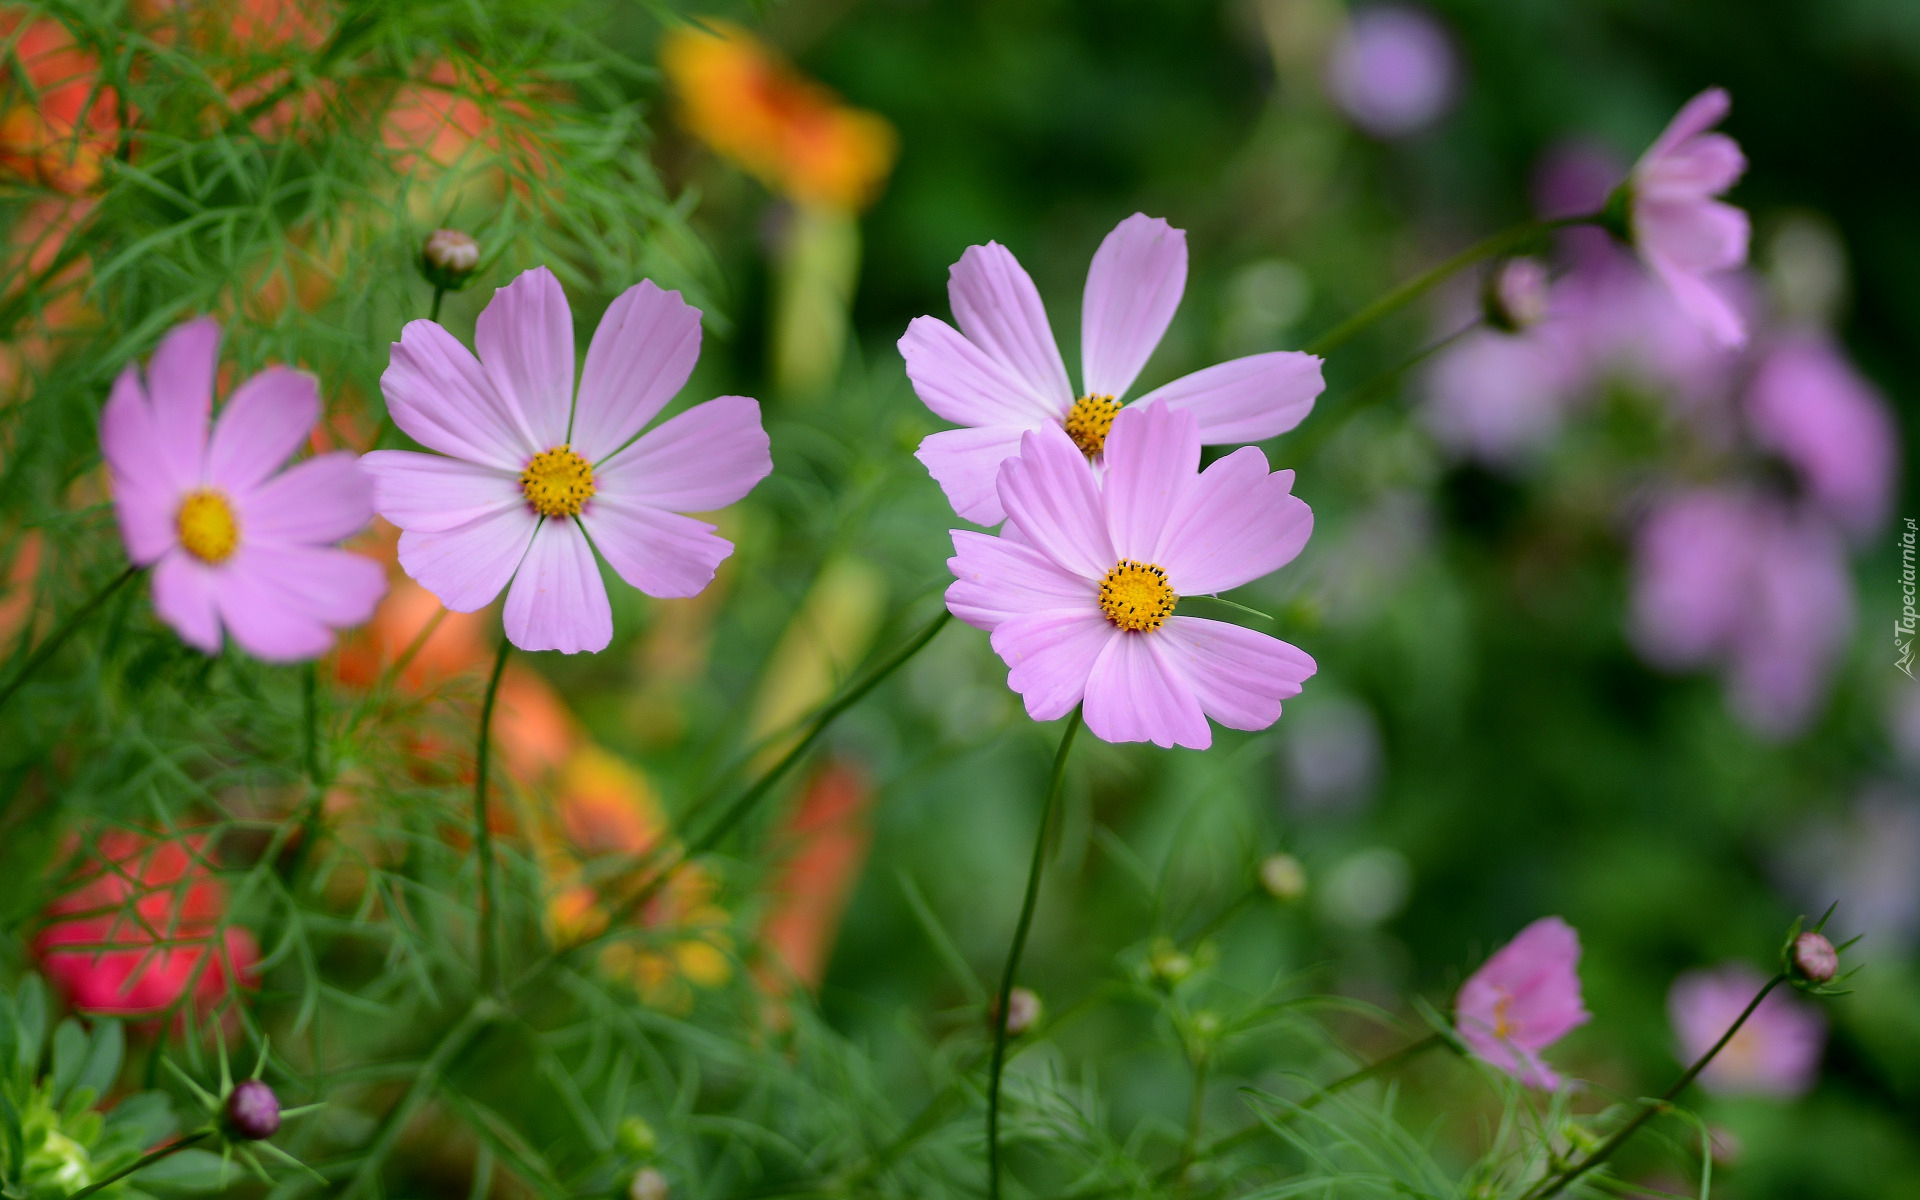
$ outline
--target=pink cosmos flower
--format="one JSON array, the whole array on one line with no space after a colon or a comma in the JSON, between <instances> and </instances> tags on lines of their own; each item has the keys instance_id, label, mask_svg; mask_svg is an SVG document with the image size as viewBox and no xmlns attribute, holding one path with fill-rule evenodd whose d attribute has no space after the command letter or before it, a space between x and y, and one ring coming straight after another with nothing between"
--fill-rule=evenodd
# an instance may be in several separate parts
<instances>
[{"instance_id":1,"label":"pink cosmos flower","mask_svg":"<svg viewBox=\"0 0 1920 1200\"><path fill-rule=\"evenodd\" d=\"M1120 411L1107 438L1104 485L1067 432L1050 421L1022 436L1019 454L1000 467L998 491L1010 524L1001 537L956 530L947 603L954 616L992 634L991 645L1010 667L1009 682L1036 721L1059 718L1084 701L1086 727L1108 742L1142 741L1204 749L1212 742L1207 716L1232 729L1269 727L1317 667L1307 653L1269 636L1223 622L1172 615L1179 596L1218 593L1270 573L1295 557L1312 532L1312 513L1291 491L1293 471L1271 473L1259 449L1244 447L1198 472L1201 430L1192 412L1153 402Z\"/></svg>"},{"instance_id":2,"label":"pink cosmos flower","mask_svg":"<svg viewBox=\"0 0 1920 1200\"><path fill-rule=\"evenodd\" d=\"M1825 1038L1825 1022L1820 1012L1777 987L1701 1074L1698 1081L1708 1090L1724 1094L1765 1094L1790 1098L1808 1091L1817 1076ZM1669 993L1668 1008L1682 1063L1692 1064L1718 1041L1764 985L1764 978L1743 964L1731 963L1717 969L1689 971L1676 979Z\"/></svg>"},{"instance_id":3,"label":"pink cosmos flower","mask_svg":"<svg viewBox=\"0 0 1920 1200\"><path fill-rule=\"evenodd\" d=\"M1714 199L1738 181L1747 164L1736 142L1722 134L1706 132L1725 117L1731 105L1725 90L1712 87L1687 103L1634 167L1628 182L1632 241L1650 270L1672 293L1682 310L1723 345L1738 346L1747 337L1741 316L1711 284L1706 277L1741 266L1747 259L1750 226L1746 212Z\"/></svg>"},{"instance_id":4,"label":"pink cosmos flower","mask_svg":"<svg viewBox=\"0 0 1920 1200\"><path fill-rule=\"evenodd\" d=\"M1457 454L1491 464L1512 466L1541 450L1560 431L1577 377L1559 327L1540 326L1517 334L1479 329L1463 337L1438 358L1426 376L1426 402L1421 411L1422 420L1440 443Z\"/></svg>"},{"instance_id":5,"label":"pink cosmos flower","mask_svg":"<svg viewBox=\"0 0 1920 1200\"><path fill-rule=\"evenodd\" d=\"M1676 670L1720 662L1726 669L1730 703L1736 715L1758 734L1778 738L1798 732L1813 717L1852 624L1854 597L1843 546L1825 524L1770 500L1727 489L1699 489L1662 500L1636 534L1630 625L1635 646L1654 665Z\"/></svg>"},{"instance_id":6,"label":"pink cosmos flower","mask_svg":"<svg viewBox=\"0 0 1920 1200\"><path fill-rule=\"evenodd\" d=\"M199 318L174 329L160 342L144 374L131 364L117 378L101 419L101 446L111 474L117 517L131 559L152 568L155 611L188 643L210 655L220 652L224 631L258 659L285 661L317 658L332 645L335 631L367 620L386 588L384 572L376 562L331 545L363 528L372 517L371 484L350 452L317 455L276 474L276 469L305 442L322 411L317 385L309 374L274 366L239 385L209 429L221 329L212 318Z\"/></svg>"},{"instance_id":7,"label":"pink cosmos flower","mask_svg":"<svg viewBox=\"0 0 1920 1200\"><path fill-rule=\"evenodd\" d=\"M1463 984L1456 1001L1456 1029L1476 1057L1509 1074L1527 1086L1551 1090L1560 1085L1559 1076L1540 1059L1539 1052L1591 1018L1584 1006L1577 968L1581 952L1577 932L1560 917L1546 917L1531 923L1483 964Z\"/></svg>"},{"instance_id":8,"label":"pink cosmos flower","mask_svg":"<svg viewBox=\"0 0 1920 1200\"><path fill-rule=\"evenodd\" d=\"M917 393L934 413L965 428L930 434L916 451L962 518L991 527L1006 517L996 485L1000 462L1018 453L1025 434L1049 425L1063 429L1088 459L1098 460L1122 401L1167 329L1182 296L1187 270L1185 232L1137 213L1121 222L1103 241L1091 264L1083 301L1082 390L1075 398L1036 287L1011 253L997 243L970 247L950 271L949 296L959 330L932 316L915 317L898 344ZM1299 424L1324 386L1320 358L1297 352L1271 352L1230 360L1171 382L1139 399L1193 412L1205 444L1245 443L1273 437Z\"/></svg>"},{"instance_id":9,"label":"pink cosmos flower","mask_svg":"<svg viewBox=\"0 0 1920 1200\"><path fill-rule=\"evenodd\" d=\"M700 312L647 280L623 292L606 311L587 352L575 397L573 328L568 302L556 278L544 267L530 270L496 293L477 322L477 359L439 325L422 319L407 324L381 382L391 414L402 431L437 454L382 450L366 456L379 512L403 530L398 550L402 568L456 613L485 607L511 582L503 615L507 639L526 650L598 651L612 640L611 608L594 551L630 584L655 597L687 597L702 591L733 547L708 524L680 514L717 509L738 501L771 471L770 449L756 400L728 395L695 406L636 438L688 380L699 354Z\"/></svg>"},{"instance_id":10,"label":"pink cosmos flower","mask_svg":"<svg viewBox=\"0 0 1920 1200\"><path fill-rule=\"evenodd\" d=\"M1895 423L1885 400L1828 340L1815 334L1789 335L1768 349L1746 395L1746 411L1757 439L1792 466L1813 503L1853 536L1870 535L1887 517L1898 472L1899 442Z\"/></svg>"}]
</instances>

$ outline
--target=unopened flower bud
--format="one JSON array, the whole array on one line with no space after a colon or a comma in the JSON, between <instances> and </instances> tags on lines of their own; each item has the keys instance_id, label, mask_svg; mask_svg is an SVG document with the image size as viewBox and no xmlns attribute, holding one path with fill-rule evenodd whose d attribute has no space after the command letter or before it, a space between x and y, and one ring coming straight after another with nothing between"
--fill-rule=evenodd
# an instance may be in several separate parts
<instances>
[{"instance_id":1,"label":"unopened flower bud","mask_svg":"<svg viewBox=\"0 0 1920 1200\"><path fill-rule=\"evenodd\" d=\"M657 1134L648 1121L636 1115L629 1115L620 1121L617 1132L619 1147L628 1154L640 1158L652 1157L658 1146Z\"/></svg>"},{"instance_id":2,"label":"unopened flower bud","mask_svg":"<svg viewBox=\"0 0 1920 1200\"><path fill-rule=\"evenodd\" d=\"M649 1167L636 1173L628 1189L629 1200L667 1200L670 1194L670 1186L664 1175L656 1169Z\"/></svg>"},{"instance_id":3,"label":"unopened flower bud","mask_svg":"<svg viewBox=\"0 0 1920 1200\"><path fill-rule=\"evenodd\" d=\"M281 1122L280 1103L270 1086L258 1079L248 1079L237 1083L229 1095L224 1106L224 1124L229 1133L236 1138L255 1141L270 1138L279 1129Z\"/></svg>"},{"instance_id":4,"label":"unopened flower bud","mask_svg":"<svg viewBox=\"0 0 1920 1200\"><path fill-rule=\"evenodd\" d=\"M1040 1019L1043 1009L1042 1002L1035 992L1024 987L1014 987L1009 994L1005 1026L1007 1034L1012 1037L1019 1037L1031 1029ZM998 1008L997 999L992 1007L995 1012Z\"/></svg>"},{"instance_id":5,"label":"unopened flower bud","mask_svg":"<svg viewBox=\"0 0 1920 1200\"><path fill-rule=\"evenodd\" d=\"M1744 1142L1731 1130L1718 1125L1709 1127L1710 1150L1715 1168L1721 1170L1730 1169L1738 1165L1744 1155Z\"/></svg>"},{"instance_id":6,"label":"unopened flower bud","mask_svg":"<svg viewBox=\"0 0 1920 1200\"><path fill-rule=\"evenodd\" d=\"M1507 333L1519 333L1537 324L1547 316L1549 275L1545 263L1534 257L1516 257L1503 262L1488 278L1483 298L1484 312L1488 325Z\"/></svg>"},{"instance_id":7,"label":"unopened flower bud","mask_svg":"<svg viewBox=\"0 0 1920 1200\"><path fill-rule=\"evenodd\" d=\"M1148 967L1155 979L1169 985L1179 983L1193 973L1195 966L1192 957L1180 950L1170 939L1161 938L1156 940L1148 955Z\"/></svg>"},{"instance_id":8,"label":"unopened flower bud","mask_svg":"<svg viewBox=\"0 0 1920 1200\"><path fill-rule=\"evenodd\" d=\"M456 290L463 286L478 265L480 255L477 242L468 234L460 230L440 229L430 234L425 241L421 256L421 269L428 282L439 289Z\"/></svg>"},{"instance_id":9,"label":"unopened flower bud","mask_svg":"<svg viewBox=\"0 0 1920 1200\"><path fill-rule=\"evenodd\" d=\"M1276 853L1265 858L1260 864L1259 877L1262 888L1272 897L1286 903L1298 902L1307 892L1307 877L1302 864L1292 854Z\"/></svg>"},{"instance_id":10,"label":"unopened flower bud","mask_svg":"<svg viewBox=\"0 0 1920 1200\"><path fill-rule=\"evenodd\" d=\"M1219 1015L1211 1011L1203 1011L1196 1014L1193 1019L1193 1030L1196 1036L1203 1040L1212 1040L1218 1036L1223 1026Z\"/></svg>"},{"instance_id":11,"label":"unopened flower bud","mask_svg":"<svg viewBox=\"0 0 1920 1200\"><path fill-rule=\"evenodd\" d=\"M1829 940L1818 932L1801 932L1792 943L1791 961L1794 972L1809 983L1822 984L1830 982L1838 972L1839 961L1837 952Z\"/></svg>"}]
</instances>

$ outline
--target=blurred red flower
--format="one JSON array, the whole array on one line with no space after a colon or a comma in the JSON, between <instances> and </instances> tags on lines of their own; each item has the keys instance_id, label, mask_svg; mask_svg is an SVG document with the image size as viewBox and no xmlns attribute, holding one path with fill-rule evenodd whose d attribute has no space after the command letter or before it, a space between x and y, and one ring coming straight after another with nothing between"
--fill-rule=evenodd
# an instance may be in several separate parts
<instances>
[{"instance_id":1,"label":"blurred red flower","mask_svg":"<svg viewBox=\"0 0 1920 1200\"><path fill-rule=\"evenodd\" d=\"M73 887L53 900L47 910L48 922L34 941L46 975L74 1007L85 1012L122 1017L158 1017L189 996L196 1011L206 1013L235 986L250 986L260 954L252 933L237 927L220 928L229 900L226 886L211 874L204 858L204 836L155 839L129 830L110 830L97 840Z\"/></svg>"},{"instance_id":2,"label":"blurred red flower","mask_svg":"<svg viewBox=\"0 0 1920 1200\"><path fill-rule=\"evenodd\" d=\"M5 77L4 101L0 101L0 172L71 195L90 189L99 179L102 161L112 156L121 130L117 93L102 82L98 57L79 46L63 24L13 6L0 7L0 35L9 41L11 53L0 69Z\"/></svg>"}]
</instances>

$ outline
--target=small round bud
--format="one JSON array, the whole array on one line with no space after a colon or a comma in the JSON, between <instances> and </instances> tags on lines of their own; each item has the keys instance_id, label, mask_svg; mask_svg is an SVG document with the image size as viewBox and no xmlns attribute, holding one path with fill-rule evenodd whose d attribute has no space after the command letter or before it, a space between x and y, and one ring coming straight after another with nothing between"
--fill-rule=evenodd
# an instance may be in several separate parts
<instances>
[{"instance_id":1,"label":"small round bud","mask_svg":"<svg viewBox=\"0 0 1920 1200\"><path fill-rule=\"evenodd\" d=\"M1219 1035L1222 1025L1219 1015L1211 1011L1201 1011L1193 1016L1193 1031L1201 1039L1210 1041Z\"/></svg>"},{"instance_id":2,"label":"small round bud","mask_svg":"<svg viewBox=\"0 0 1920 1200\"><path fill-rule=\"evenodd\" d=\"M258 1079L248 1079L237 1083L229 1095L224 1106L224 1125L231 1135L242 1140L262 1140L272 1137L282 1124L280 1103L270 1086Z\"/></svg>"},{"instance_id":3,"label":"small round bud","mask_svg":"<svg viewBox=\"0 0 1920 1200\"><path fill-rule=\"evenodd\" d=\"M1148 955L1148 967L1155 979L1169 985L1180 983L1194 972L1195 964L1191 956L1183 952L1169 939L1163 937L1156 940Z\"/></svg>"},{"instance_id":4,"label":"small round bud","mask_svg":"<svg viewBox=\"0 0 1920 1200\"><path fill-rule=\"evenodd\" d=\"M1727 1170L1738 1166L1745 1154L1744 1141L1731 1130L1723 1126L1709 1126L1710 1150L1715 1169Z\"/></svg>"},{"instance_id":5,"label":"small round bud","mask_svg":"<svg viewBox=\"0 0 1920 1200\"><path fill-rule=\"evenodd\" d=\"M425 241L420 262L422 273L437 289L454 290L462 287L478 265L480 255L477 242L468 234L460 230L440 229L430 234Z\"/></svg>"},{"instance_id":6,"label":"small round bud","mask_svg":"<svg viewBox=\"0 0 1920 1200\"><path fill-rule=\"evenodd\" d=\"M1014 987L1009 994L1005 1026L1007 1034L1012 1037L1020 1037L1036 1025L1043 1013L1043 1005L1036 993L1026 987ZM997 1012L997 998L991 1007Z\"/></svg>"},{"instance_id":7,"label":"small round bud","mask_svg":"<svg viewBox=\"0 0 1920 1200\"><path fill-rule=\"evenodd\" d=\"M636 1173L628 1189L629 1200L667 1200L670 1194L670 1186L664 1175L656 1169L649 1167Z\"/></svg>"},{"instance_id":8,"label":"small round bud","mask_svg":"<svg viewBox=\"0 0 1920 1200\"><path fill-rule=\"evenodd\" d=\"M1298 902L1305 894L1307 889L1307 878L1304 868L1297 858L1289 854L1277 853L1265 858L1260 864L1259 873L1260 884L1267 893L1276 899L1286 903Z\"/></svg>"},{"instance_id":9,"label":"small round bud","mask_svg":"<svg viewBox=\"0 0 1920 1200\"><path fill-rule=\"evenodd\" d=\"M1547 316L1549 275L1545 263L1534 257L1516 257L1503 262L1489 275L1483 298L1484 312L1488 325L1507 333L1519 333L1537 324Z\"/></svg>"},{"instance_id":10,"label":"small round bud","mask_svg":"<svg viewBox=\"0 0 1920 1200\"><path fill-rule=\"evenodd\" d=\"M1830 982L1838 972L1839 962L1837 952L1829 940L1819 933L1809 931L1800 933L1792 943L1791 962L1794 973L1808 982L1822 984Z\"/></svg>"},{"instance_id":11,"label":"small round bud","mask_svg":"<svg viewBox=\"0 0 1920 1200\"><path fill-rule=\"evenodd\" d=\"M650 1123L636 1115L629 1115L620 1121L617 1132L618 1144L625 1153L640 1158L649 1158L656 1152L658 1147L658 1137Z\"/></svg>"}]
</instances>

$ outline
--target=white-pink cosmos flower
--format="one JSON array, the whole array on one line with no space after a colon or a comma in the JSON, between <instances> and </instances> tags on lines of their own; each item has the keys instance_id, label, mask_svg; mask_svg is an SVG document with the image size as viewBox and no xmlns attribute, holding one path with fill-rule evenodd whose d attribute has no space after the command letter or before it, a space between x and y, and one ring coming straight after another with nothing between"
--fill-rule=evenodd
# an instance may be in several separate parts
<instances>
[{"instance_id":1,"label":"white-pink cosmos flower","mask_svg":"<svg viewBox=\"0 0 1920 1200\"><path fill-rule=\"evenodd\" d=\"M1727 135L1707 132L1727 115L1731 102L1724 89L1711 88L1689 101L1634 167L1626 186L1630 204L1629 223L1633 244L1652 273L1671 291L1683 312L1725 346L1743 345L1747 334L1742 317L1707 277L1742 266L1747 261L1750 225L1746 212L1714 198L1732 187L1745 171L1746 161L1737 144Z\"/></svg>"},{"instance_id":2,"label":"white-pink cosmos flower","mask_svg":"<svg viewBox=\"0 0 1920 1200\"><path fill-rule=\"evenodd\" d=\"M1577 968L1581 952L1577 932L1560 917L1545 917L1530 924L1491 957L1464 982L1456 1001L1456 1029L1476 1057L1513 1076L1525 1085L1549 1090L1559 1088L1559 1076L1540 1058L1540 1052L1591 1018L1584 1006Z\"/></svg>"},{"instance_id":3,"label":"white-pink cosmos flower","mask_svg":"<svg viewBox=\"0 0 1920 1200\"><path fill-rule=\"evenodd\" d=\"M224 629L247 653L273 662L312 659L331 648L335 631L368 619L387 586L378 563L332 545L362 529L372 517L370 482L350 452L327 453L277 470L305 441L322 413L314 377L285 367L271 367L238 386L215 421L210 420L221 333L213 318L198 318L170 331L157 348L144 373L131 364L118 376L101 418L101 437L123 539L134 563L152 567L155 611L188 643L211 655L221 651Z\"/></svg>"},{"instance_id":4,"label":"white-pink cosmos flower","mask_svg":"<svg viewBox=\"0 0 1920 1200\"><path fill-rule=\"evenodd\" d=\"M1312 513L1291 491L1293 471L1272 472L1259 449L1245 447L1198 471L1201 437L1194 414L1156 403L1131 406L1117 415L1106 443L1103 481L1060 425L1048 423L1023 435L1019 455L1002 463L997 488L1009 521L1002 536L955 530L948 607L960 619L991 634L992 647L1010 667L1009 686L1022 695L1030 717L1051 721L1083 703L1087 728L1108 742L1142 741L1204 749L1212 743L1208 717L1232 729L1268 728L1317 667L1308 654L1270 636L1223 622L1173 615L1179 596L1215 594L1268 574L1294 558L1311 534Z\"/></svg>"},{"instance_id":5,"label":"white-pink cosmos flower","mask_svg":"<svg viewBox=\"0 0 1920 1200\"><path fill-rule=\"evenodd\" d=\"M995 525L1005 518L996 483L1000 462L1018 453L1024 434L1048 425L1063 429L1088 458L1097 460L1125 396L1163 336L1182 297L1187 271L1185 232L1137 213L1109 233L1094 256L1085 286L1082 319L1082 389L1073 391L1036 287L1010 252L996 243L970 247L950 270L949 295L958 330L933 316L916 317L899 343L909 377L922 401L937 415L965 428L931 434L915 454L939 483L959 516L982 525ZM1193 412L1205 444L1236 444L1271 438L1299 424L1324 386L1319 357L1297 352L1269 352L1231 360L1173 381L1139 399Z\"/></svg>"},{"instance_id":6,"label":"white-pink cosmos flower","mask_svg":"<svg viewBox=\"0 0 1920 1200\"><path fill-rule=\"evenodd\" d=\"M699 355L700 313L647 280L623 292L606 311L587 352L574 395L575 344L570 309L557 279L544 267L530 270L496 293L477 322L477 357L431 320L408 323L381 384L398 428L437 454L382 450L366 456L379 512L402 529L398 554L403 569L453 611L474 611L488 604L511 582L503 614L506 637L524 650L598 651L612 640L611 609L594 551L625 581L654 597L686 597L702 591L733 547L709 524L681 514L714 510L738 501L772 470L769 445L756 400L728 395L695 406L635 438L687 382Z\"/></svg>"}]
</instances>

